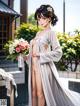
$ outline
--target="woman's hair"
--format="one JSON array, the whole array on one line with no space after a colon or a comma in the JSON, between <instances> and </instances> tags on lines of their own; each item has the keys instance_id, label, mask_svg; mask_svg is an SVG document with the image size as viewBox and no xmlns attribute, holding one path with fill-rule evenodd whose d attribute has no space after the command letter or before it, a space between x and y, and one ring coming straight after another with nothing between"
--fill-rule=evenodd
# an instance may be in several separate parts
<instances>
[{"instance_id":1,"label":"woman's hair","mask_svg":"<svg viewBox=\"0 0 80 106\"><path fill-rule=\"evenodd\" d=\"M36 11L34 16L36 21L37 20L39 19L37 18L41 18L43 16L47 18L51 18L51 24L54 26L58 20L57 16L55 15L54 10L50 5L41 5Z\"/></svg>"}]
</instances>

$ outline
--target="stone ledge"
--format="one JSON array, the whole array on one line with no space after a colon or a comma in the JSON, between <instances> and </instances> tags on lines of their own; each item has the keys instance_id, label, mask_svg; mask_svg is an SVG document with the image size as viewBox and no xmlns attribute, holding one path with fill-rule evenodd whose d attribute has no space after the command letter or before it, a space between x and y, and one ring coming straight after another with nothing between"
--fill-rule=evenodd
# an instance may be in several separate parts
<instances>
[{"instance_id":1,"label":"stone ledge","mask_svg":"<svg viewBox=\"0 0 80 106\"><path fill-rule=\"evenodd\" d=\"M59 73L60 78L61 77L68 78L80 79L80 72L72 72L62 71L58 71Z\"/></svg>"}]
</instances>

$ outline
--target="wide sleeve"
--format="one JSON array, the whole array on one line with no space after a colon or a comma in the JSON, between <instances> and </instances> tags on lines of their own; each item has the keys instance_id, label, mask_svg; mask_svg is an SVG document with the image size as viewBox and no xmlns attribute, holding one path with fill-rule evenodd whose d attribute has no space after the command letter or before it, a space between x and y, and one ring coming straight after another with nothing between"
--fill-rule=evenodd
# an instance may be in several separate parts
<instances>
[{"instance_id":1,"label":"wide sleeve","mask_svg":"<svg viewBox=\"0 0 80 106\"><path fill-rule=\"evenodd\" d=\"M59 42L54 32L52 30L49 34L49 35L48 39L51 46L51 51L45 53L41 53L39 54L40 56L40 63L44 63L51 62L51 61L58 62L62 56L62 50L60 46Z\"/></svg>"}]
</instances>

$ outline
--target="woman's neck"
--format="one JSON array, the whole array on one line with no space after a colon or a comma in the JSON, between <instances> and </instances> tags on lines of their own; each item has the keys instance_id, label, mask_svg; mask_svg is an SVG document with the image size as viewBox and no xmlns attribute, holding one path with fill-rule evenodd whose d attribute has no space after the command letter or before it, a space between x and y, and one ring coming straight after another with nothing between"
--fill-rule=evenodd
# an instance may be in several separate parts
<instances>
[{"instance_id":1,"label":"woman's neck","mask_svg":"<svg viewBox=\"0 0 80 106\"><path fill-rule=\"evenodd\" d=\"M43 31L45 31L51 29L50 25L49 25L45 27L44 26Z\"/></svg>"}]
</instances>

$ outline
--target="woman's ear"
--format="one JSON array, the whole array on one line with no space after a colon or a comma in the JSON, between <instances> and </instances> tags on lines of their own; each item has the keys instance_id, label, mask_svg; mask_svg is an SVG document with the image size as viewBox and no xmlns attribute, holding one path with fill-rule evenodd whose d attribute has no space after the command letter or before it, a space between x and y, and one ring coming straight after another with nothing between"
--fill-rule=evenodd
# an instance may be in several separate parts
<instances>
[{"instance_id":1,"label":"woman's ear","mask_svg":"<svg viewBox=\"0 0 80 106\"><path fill-rule=\"evenodd\" d=\"M49 22L51 22L51 17L49 17Z\"/></svg>"}]
</instances>

